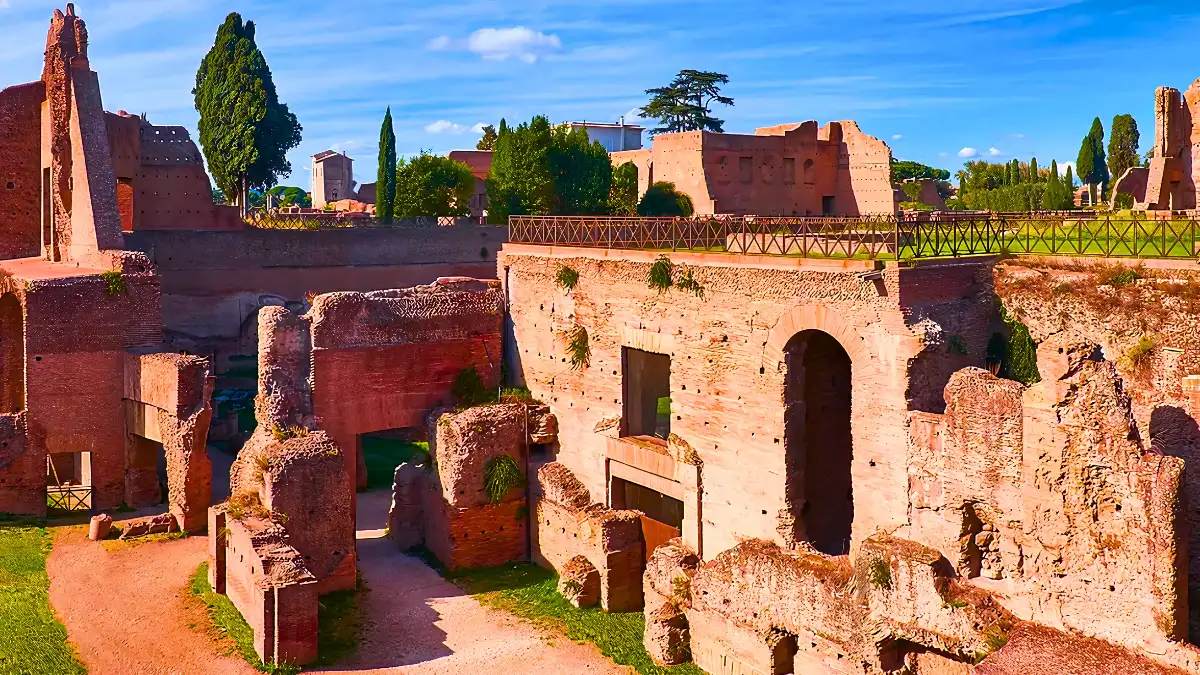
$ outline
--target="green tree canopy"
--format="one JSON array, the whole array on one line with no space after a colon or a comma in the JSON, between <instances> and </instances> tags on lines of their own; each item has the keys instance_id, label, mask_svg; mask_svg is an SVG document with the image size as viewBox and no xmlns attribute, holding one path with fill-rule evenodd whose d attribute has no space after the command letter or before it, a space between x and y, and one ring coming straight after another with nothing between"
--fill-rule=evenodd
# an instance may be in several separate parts
<instances>
[{"instance_id":1,"label":"green tree canopy","mask_svg":"<svg viewBox=\"0 0 1200 675\"><path fill-rule=\"evenodd\" d=\"M1081 143L1081 148L1077 160L1078 175L1083 184L1089 187L1093 198L1092 202L1096 202L1093 186L1099 185L1104 186L1109 182L1110 178L1104 147L1104 128L1098 116L1094 120L1090 130Z\"/></svg>"},{"instance_id":2,"label":"green tree canopy","mask_svg":"<svg viewBox=\"0 0 1200 675\"><path fill-rule=\"evenodd\" d=\"M285 155L300 143L302 128L287 106L279 101L271 73L264 56L255 43L255 27L253 22L244 22L238 13L230 13L218 29L214 44L199 66L193 91L195 106L199 114L199 140L214 180L222 191L240 204L245 204L244 194L247 189L264 190L277 185L279 177L290 175L291 166Z\"/></svg>"},{"instance_id":3,"label":"green tree canopy","mask_svg":"<svg viewBox=\"0 0 1200 675\"><path fill-rule=\"evenodd\" d=\"M937 180L949 180L951 175L948 170L935 168L913 161L891 159L891 178L894 183L901 183L910 179L918 179L929 178Z\"/></svg>"},{"instance_id":4,"label":"green tree canopy","mask_svg":"<svg viewBox=\"0 0 1200 675\"><path fill-rule=\"evenodd\" d=\"M645 90L652 97L648 104L640 109L641 117L660 120L661 126L651 130L651 134L683 132L699 130L717 132L723 132L723 121L709 114L713 103L734 106L734 99L720 94L721 86L729 83L728 75L719 73L686 69L680 71L668 86Z\"/></svg>"},{"instance_id":5,"label":"green tree canopy","mask_svg":"<svg viewBox=\"0 0 1200 675\"><path fill-rule=\"evenodd\" d=\"M395 137L393 122L389 106L386 110L381 129L380 135L376 191L376 217L383 223L392 223L396 194L397 160Z\"/></svg>"},{"instance_id":6,"label":"green tree canopy","mask_svg":"<svg viewBox=\"0 0 1200 675\"><path fill-rule=\"evenodd\" d=\"M674 183L668 182L655 182L648 189L638 206L638 215L645 216L691 216L694 212L694 205L690 197L685 193L676 191Z\"/></svg>"},{"instance_id":7,"label":"green tree canopy","mask_svg":"<svg viewBox=\"0 0 1200 675\"><path fill-rule=\"evenodd\" d=\"M310 194L306 191L299 187L281 186L276 186L267 191L267 193L276 197L275 202L276 206L281 207L297 206L304 208L311 208L312 203Z\"/></svg>"},{"instance_id":8,"label":"green tree canopy","mask_svg":"<svg viewBox=\"0 0 1200 675\"><path fill-rule=\"evenodd\" d=\"M451 159L422 152L419 156L399 161L395 181L396 196L394 211L396 217L404 218L426 216L465 216L470 214L469 202L474 190L474 177L470 167L465 164Z\"/></svg>"},{"instance_id":9,"label":"green tree canopy","mask_svg":"<svg viewBox=\"0 0 1200 675\"><path fill-rule=\"evenodd\" d=\"M494 150L494 145L498 135L496 128L492 125L485 125L483 128L483 134L481 138L477 143L476 148L478 150Z\"/></svg>"},{"instance_id":10,"label":"green tree canopy","mask_svg":"<svg viewBox=\"0 0 1200 675\"><path fill-rule=\"evenodd\" d=\"M638 170L636 165L631 162L626 162L612 169L612 181L609 198L609 214L622 216L637 216L638 198Z\"/></svg>"},{"instance_id":11,"label":"green tree canopy","mask_svg":"<svg viewBox=\"0 0 1200 675\"><path fill-rule=\"evenodd\" d=\"M1112 179L1117 179L1124 175L1128 169L1138 166L1140 158L1139 152L1140 134L1136 121L1130 114L1115 116L1112 123L1108 148L1108 160L1109 174Z\"/></svg>"},{"instance_id":12,"label":"green tree canopy","mask_svg":"<svg viewBox=\"0 0 1200 675\"><path fill-rule=\"evenodd\" d=\"M548 167L554 186L554 199L551 211L556 215L595 215L607 213L612 176L612 165L607 152L600 143L590 141L586 129L562 125L552 131L550 150L547 154Z\"/></svg>"},{"instance_id":13,"label":"green tree canopy","mask_svg":"<svg viewBox=\"0 0 1200 675\"><path fill-rule=\"evenodd\" d=\"M486 181L489 205L489 216L504 219L512 215L548 215L553 207L554 185L548 163L552 132L548 119L544 116L535 116L531 121L510 129L503 119L495 142L491 167Z\"/></svg>"}]
</instances>

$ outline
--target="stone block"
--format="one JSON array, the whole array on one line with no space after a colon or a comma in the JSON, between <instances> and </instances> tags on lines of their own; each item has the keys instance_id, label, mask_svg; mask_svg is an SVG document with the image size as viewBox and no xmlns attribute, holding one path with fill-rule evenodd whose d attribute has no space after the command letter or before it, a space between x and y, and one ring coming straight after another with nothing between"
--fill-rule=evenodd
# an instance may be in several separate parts
<instances>
[{"instance_id":1,"label":"stone block","mask_svg":"<svg viewBox=\"0 0 1200 675\"><path fill-rule=\"evenodd\" d=\"M110 532L113 520L108 514L98 514L90 519L88 538L92 541L99 541L105 539Z\"/></svg>"}]
</instances>

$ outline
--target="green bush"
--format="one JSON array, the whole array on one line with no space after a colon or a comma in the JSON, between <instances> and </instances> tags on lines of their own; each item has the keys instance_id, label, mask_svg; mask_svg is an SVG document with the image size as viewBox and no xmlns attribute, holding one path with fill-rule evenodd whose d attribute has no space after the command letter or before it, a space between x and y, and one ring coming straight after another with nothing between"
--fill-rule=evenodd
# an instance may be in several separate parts
<instances>
[{"instance_id":1,"label":"green bush","mask_svg":"<svg viewBox=\"0 0 1200 675\"><path fill-rule=\"evenodd\" d=\"M1040 382L1041 378L1037 365L1036 344L1032 338L1027 327L1016 318L1009 315L1001 302L999 306L1001 317L1009 329L1009 335L1005 357L1003 361L1001 376L1020 382L1028 386Z\"/></svg>"},{"instance_id":2,"label":"green bush","mask_svg":"<svg viewBox=\"0 0 1200 675\"><path fill-rule=\"evenodd\" d=\"M99 276L105 284L105 291L108 295L113 296L119 295L125 293L126 289L126 285L121 271L115 270L110 270L101 273Z\"/></svg>"},{"instance_id":3,"label":"green bush","mask_svg":"<svg viewBox=\"0 0 1200 675\"><path fill-rule=\"evenodd\" d=\"M579 280L579 272L570 266L564 265L559 265L556 272L555 277L556 284L561 288L568 293L574 289Z\"/></svg>"},{"instance_id":4,"label":"green bush","mask_svg":"<svg viewBox=\"0 0 1200 675\"><path fill-rule=\"evenodd\" d=\"M651 217L667 217L671 216L684 217L691 217L694 212L694 205L689 195L677 191L674 184L670 182L655 182L647 190L637 208L637 215Z\"/></svg>"},{"instance_id":5,"label":"green bush","mask_svg":"<svg viewBox=\"0 0 1200 675\"><path fill-rule=\"evenodd\" d=\"M669 259L664 255L660 255L649 269L647 277L647 282L650 288L656 289L661 293L670 289L674 284L672 277L673 275L673 266Z\"/></svg>"}]
</instances>

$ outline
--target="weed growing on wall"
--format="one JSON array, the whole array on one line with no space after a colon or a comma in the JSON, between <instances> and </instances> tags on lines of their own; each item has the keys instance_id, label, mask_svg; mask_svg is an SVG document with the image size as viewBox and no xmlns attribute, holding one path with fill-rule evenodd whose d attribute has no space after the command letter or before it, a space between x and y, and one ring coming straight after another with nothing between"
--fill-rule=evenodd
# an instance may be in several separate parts
<instances>
[{"instance_id":1,"label":"weed growing on wall","mask_svg":"<svg viewBox=\"0 0 1200 675\"><path fill-rule=\"evenodd\" d=\"M1118 263L1113 265L1101 264L1094 266L1097 286L1107 286L1118 287L1131 284L1143 278L1143 269L1141 265L1131 268Z\"/></svg>"},{"instance_id":2,"label":"weed growing on wall","mask_svg":"<svg viewBox=\"0 0 1200 675\"><path fill-rule=\"evenodd\" d=\"M507 455L502 455L492 459L485 468L485 490L490 503L499 503L510 490L520 485L523 480L523 476L515 461Z\"/></svg>"},{"instance_id":3,"label":"weed growing on wall","mask_svg":"<svg viewBox=\"0 0 1200 675\"><path fill-rule=\"evenodd\" d=\"M1003 365L1002 376L1029 385L1035 384L1041 381L1040 375L1037 366L1036 344L1033 340L1027 327L1015 317L1009 315L1002 302L998 302L1001 317L1009 329L1010 333Z\"/></svg>"},{"instance_id":4,"label":"weed growing on wall","mask_svg":"<svg viewBox=\"0 0 1200 675\"><path fill-rule=\"evenodd\" d=\"M567 352L572 369L578 370L586 368L590 363L590 354L589 337L585 328L581 326L577 326L568 336Z\"/></svg>"},{"instance_id":5,"label":"weed growing on wall","mask_svg":"<svg viewBox=\"0 0 1200 675\"><path fill-rule=\"evenodd\" d=\"M105 291L107 295L114 296L125 293L126 289L126 285L121 271L115 270L111 270L100 273L100 277L105 285Z\"/></svg>"},{"instance_id":6,"label":"weed growing on wall","mask_svg":"<svg viewBox=\"0 0 1200 675\"><path fill-rule=\"evenodd\" d=\"M306 427L295 425L284 427L272 425L271 429L273 437L276 441L283 442L295 438L308 437L309 431Z\"/></svg>"},{"instance_id":7,"label":"weed growing on wall","mask_svg":"<svg viewBox=\"0 0 1200 675\"><path fill-rule=\"evenodd\" d=\"M889 562L882 558L873 560L869 568L869 580L874 587L886 590L892 590L892 581L891 568Z\"/></svg>"},{"instance_id":8,"label":"weed growing on wall","mask_svg":"<svg viewBox=\"0 0 1200 675\"><path fill-rule=\"evenodd\" d=\"M692 270L689 268L685 268L675 283L676 287L685 292L690 293L701 299L704 299L705 287L698 282L694 277Z\"/></svg>"},{"instance_id":9,"label":"weed growing on wall","mask_svg":"<svg viewBox=\"0 0 1200 675\"><path fill-rule=\"evenodd\" d=\"M1153 359L1158 346L1157 342L1151 336L1142 336L1137 343L1126 352L1125 359L1127 367L1140 379L1148 379L1152 373Z\"/></svg>"},{"instance_id":10,"label":"weed growing on wall","mask_svg":"<svg viewBox=\"0 0 1200 675\"><path fill-rule=\"evenodd\" d=\"M960 334L954 334L949 337L948 344L949 351L954 354L963 355L969 355L969 349L966 341Z\"/></svg>"},{"instance_id":11,"label":"weed growing on wall","mask_svg":"<svg viewBox=\"0 0 1200 675\"><path fill-rule=\"evenodd\" d=\"M651 266L648 272L647 281L650 288L655 289L660 293L668 291L674 284L672 277L673 275L673 267L669 259L664 255L660 255Z\"/></svg>"},{"instance_id":12,"label":"weed growing on wall","mask_svg":"<svg viewBox=\"0 0 1200 675\"><path fill-rule=\"evenodd\" d=\"M497 393L484 385L483 381L474 367L470 367L462 370L458 373L452 386L452 391L454 395L459 409L466 409L495 401Z\"/></svg>"},{"instance_id":13,"label":"weed growing on wall","mask_svg":"<svg viewBox=\"0 0 1200 675\"><path fill-rule=\"evenodd\" d=\"M579 275L578 271L571 267L566 265L559 265L556 272L555 277L556 284L566 292L571 292L575 287L579 280Z\"/></svg>"}]
</instances>

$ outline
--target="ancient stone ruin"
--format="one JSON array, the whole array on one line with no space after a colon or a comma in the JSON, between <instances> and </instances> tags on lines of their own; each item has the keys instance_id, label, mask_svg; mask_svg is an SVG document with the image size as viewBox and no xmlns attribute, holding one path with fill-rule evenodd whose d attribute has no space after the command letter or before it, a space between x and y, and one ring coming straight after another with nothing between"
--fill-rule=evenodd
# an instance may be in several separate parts
<instances>
[{"instance_id":1,"label":"ancient stone ruin","mask_svg":"<svg viewBox=\"0 0 1200 675\"><path fill-rule=\"evenodd\" d=\"M1114 176L1113 201L1119 193L1132 195L1135 208L1141 210L1182 211L1200 208L1200 93L1200 80L1196 80L1183 94L1175 88L1161 87L1155 92L1155 137L1149 167L1133 167L1120 177Z\"/></svg>"}]
</instances>

